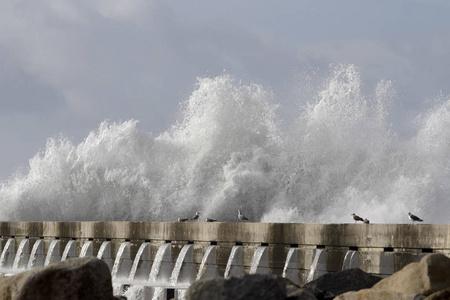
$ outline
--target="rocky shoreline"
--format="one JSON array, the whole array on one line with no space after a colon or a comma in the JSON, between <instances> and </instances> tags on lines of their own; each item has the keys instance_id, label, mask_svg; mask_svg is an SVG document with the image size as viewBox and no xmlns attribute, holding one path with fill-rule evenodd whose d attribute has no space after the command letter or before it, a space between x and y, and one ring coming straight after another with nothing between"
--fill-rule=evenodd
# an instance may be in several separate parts
<instances>
[{"instance_id":1,"label":"rocky shoreline","mask_svg":"<svg viewBox=\"0 0 450 300\"><path fill-rule=\"evenodd\" d=\"M285 299L296 300L323 300L334 299L339 300L380 299L423 300L437 300L450 299L450 258L443 254L436 253L425 256L418 262L409 264L399 271L384 279L364 272L358 268L326 274L300 287L279 276L271 275L254 274L241 277L233 277L229 279L217 278L196 281L190 286L185 295L185 300L253 300L281 300ZM94 257L84 257L71 259L45 267L23 272L13 276L0 278L0 299L23 300L33 299L38 300L61 299L82 300L91 299L108 300L127 299L122 296L114 296L110 271L107 265L101 260Z\"/></svg>"},{"instance_id":2,"label":"rocky shoreline","mask_svg":"<svg viewBox=\"0 0 450 300\"><path fill-rule=\"evenodd\" d=\"M301 287L295 285L278 276L256 274L252 275L246 275L242 278L233 278L229 279L217 278L195 282L191 285L186 294L186 300L201 300L214 299L218 300L255 299L263 299L272 300L276 299L305 300L326 300L330 299L341 300L423 300L439 300L450 299L450 258L443 254L431 254L422 258L420 262L408 264L401 270L386 278L370 275L357 268L333 273L328 273Z\"/></svg>"}]
</instances>

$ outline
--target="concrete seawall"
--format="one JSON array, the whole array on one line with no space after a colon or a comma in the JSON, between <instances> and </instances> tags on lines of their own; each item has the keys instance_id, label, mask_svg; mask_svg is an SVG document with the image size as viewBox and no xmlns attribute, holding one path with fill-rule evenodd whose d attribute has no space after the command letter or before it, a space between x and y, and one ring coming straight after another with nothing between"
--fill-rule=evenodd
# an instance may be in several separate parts
<instances>
[{"instance_id":1,"label":"concrete seawall","mask_svg":"<svg viewBox=\"0 0 450 300\"><path fill-rule=\"evenodd\" d=\"M48 261L56 261L63 256L98 255L107 243L109 253L101 257L113 268L114 264L122 268L121 272L127 276L142 245L146 242L149 261L154 261L160 246L170 242L170 260L173 267L185 245L191 244L192 260L196 273L205 261L205 254L210 246L214 246L214 259L208 262L214 264L217 275L224 276L234 246L241 246L242 256L237 264L245 273L258 272L283 275L298 283L305 283L309 277L357 266L368 273L383 275L389 275L411 262L417 261L424 255L437 252L450 255L450 225L404 224L306 224L262 223L223 223L189 222L183 223L161 222L0 222L0 229L2 253L0 268L13 268L12 264L16 261L16 268L19 254L30 261L21 264L31 266L31 259L36 258L38 245L42 257ZM149 263L146 270L141 270L147 278L150 272ZM117 255L122 255L125 248L127 253L118 260Z\"/></svg>"}]
</instances>

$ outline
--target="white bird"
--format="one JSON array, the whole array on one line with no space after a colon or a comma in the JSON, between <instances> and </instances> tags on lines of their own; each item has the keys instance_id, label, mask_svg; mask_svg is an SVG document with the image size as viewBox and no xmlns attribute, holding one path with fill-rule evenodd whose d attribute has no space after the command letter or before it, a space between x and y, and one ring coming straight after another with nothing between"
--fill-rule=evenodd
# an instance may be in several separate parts
<instances>
[{"instance_id":1,"label":"white bird","mask_svg":"<svg viewBox=\"0 0 450 300\"><path fill-rule=\"evenodd\" d=\"M242 215L240 210L239 210L237 210L238 214L238 219L243 221L247 221L250 219L246 218L243 214Z\"/></svg>"},{"instance_id":2,"label":"white bird","mask_svg":"<svg viewBox=\"0 0 450 300\"><path fill-rule=\"evenodd\" d=\"M371 222L366 218L363 220L363 223L368 224Z\"/></svg>"},{"instance_id":3,"label":"white bird","mask_svg":"<svg viewBox=\"0 0 450 300\"><path fill-rule=\"evenodd\" d=\"M365 220L354 213L353 213L350 215L354 217L352 218L356 221L354 222L357 223L357 221L365 222L363 221Z\"/></svg>"},{"instance_id":4,"label":"white bird","mask_svg":"<svg viewBox=\"0 0 450 300\"><path fill-rule=\"evenodd\" d=\"M184 222L188 220L187 218L178 218L178 222Z\"/></svg>"},{"instance_id":5,"label":"white bird","mask_svg":"<svg viewBox=\"0 0 450 300\"><path fill-rule=\"evenodd\" d=\"M197 220L199 217L200 215L201 214L197 211L195 215L190 219L194 220Z\"/></svg>"},{"instance_id":6,"label":"white bird","mask_svg":"<svg viewBox=\"0 0 450 300\"><path fill-rule=\"evenodd\" d=\"M412 222L413 224L415 221L422 222L424 221L418 217L414 215L409 212L408 215Z\"/></svg>"}]
</instances>

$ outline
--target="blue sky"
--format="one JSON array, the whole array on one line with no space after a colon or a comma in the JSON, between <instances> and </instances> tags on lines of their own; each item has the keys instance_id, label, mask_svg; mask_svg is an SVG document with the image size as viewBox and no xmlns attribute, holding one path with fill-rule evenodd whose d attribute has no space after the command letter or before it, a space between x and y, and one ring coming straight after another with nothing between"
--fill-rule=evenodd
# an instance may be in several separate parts
<instances>
[{"instance_id":1,"label":"blue sky","mask_svg":"<svg viewBox=\"0 0 450 300\"><path fill-rule=\"evenodd\" d=\"M46 138L64 135L76 143L81 141L104 120L123 121L132 118L140 120L140 128L156 135L168 128L176 119L180 103L187 99L194 89L197 77L221 75L224 71L247 83L256 82L273 91L275 102L280 103L280 116L289 118L289 112L296 104L295 81L305 68L326 68L331 63L350 63L359 66L365 84L369 86L383 79L392 80L399 96L390 115L399 134L408 134L412 117L423 111L432 99L441 92L447 96L450 92L450 4L446 1L225 1L185 1L107 0L73 1L58 0L28 1L3 1L0 11L0 141L0 179L5 179L18 168L26 168L30 158L45 147Z\"/></svg>"}]
</instances>

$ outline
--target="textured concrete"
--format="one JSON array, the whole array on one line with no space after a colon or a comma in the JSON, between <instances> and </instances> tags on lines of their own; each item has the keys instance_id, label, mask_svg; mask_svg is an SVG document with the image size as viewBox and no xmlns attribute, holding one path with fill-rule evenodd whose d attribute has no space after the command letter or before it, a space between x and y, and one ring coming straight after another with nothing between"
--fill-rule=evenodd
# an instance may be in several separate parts
<instances>
[{"instance_id":1,"label":"textured concrete","mask_svg":"<svg viewBox=\"0 0 450 300\"><path fill-rule=\"evenodd\" d=\"M190 222L186 223L168 222L0 222L0 235L5 236L28 236L93 238L140 239L177 240L257 243L320 245L367 247L419 248L429 248L450 249L450 225L404 224L324 224L260 223L222 223Z\"/></svg>"},{"instance_id":2,"label":"textured concrete","mask_svg":"<svg viewBox=\"0 0 450 300\"><path fill-rule=\"evenodd\" d=\"M45 254L54 239L60 240L61 253L69 241L76 240L76 256L80 253L83 244L87 241L92 241L93 255L97 255L99 249L103 242L110 241L111 247L111 259L114 259L121 244L126 241L130 243L130 255L132 261L143 242L150 242L151 260L155 256L159 246L165 242L171 242L172 262L176 260L181 249L187 243L193 243L193 260L199 267L208 245L216 245L216 260L219 273L222 277L233 246L242 244L244 272L249 273L254 253L258 247L264 246L268 248L269 266L272 274L282 274L289 248L296 248L298 270L299 282L305 282L318 249L325 253L323 260L319 267L325 272L342 271L344 258L348 250L358 250L357 263L362 270L371 274L389 275L411 262L415 262L428 253L442 253L450 255L450 225L406 224L313 224L254 223L246 222L223 223L189 222L182 223L169 222L0 222L1 246L5 247L7 240L15 236L15 249L17 249L22 239L29 238L31 248L37 240L43 240Z\"/></svg>"}]
</instances>

